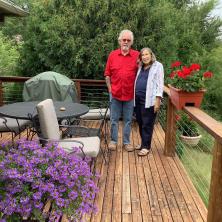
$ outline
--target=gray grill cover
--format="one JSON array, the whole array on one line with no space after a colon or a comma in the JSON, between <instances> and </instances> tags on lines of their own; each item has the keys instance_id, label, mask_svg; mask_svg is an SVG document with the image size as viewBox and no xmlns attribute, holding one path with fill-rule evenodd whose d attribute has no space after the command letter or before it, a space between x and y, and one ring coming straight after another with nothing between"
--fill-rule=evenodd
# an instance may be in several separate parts
<instances>
[{"instance_id":1,"label":"gray grill cover","mask_svg":"<svg viewBox=\"0 0 222 222\"><path fill-rule=\"evenodd\" d=\"M50 71L46 72L44 72L37 75L28 80L24 83L23 94L23 100L26 101L41 101L45 99L50 98L55 101L69 101L78 102L78 100L76 88L74 82L67 77L58 73Z\"/></svg>"}]
</instances>

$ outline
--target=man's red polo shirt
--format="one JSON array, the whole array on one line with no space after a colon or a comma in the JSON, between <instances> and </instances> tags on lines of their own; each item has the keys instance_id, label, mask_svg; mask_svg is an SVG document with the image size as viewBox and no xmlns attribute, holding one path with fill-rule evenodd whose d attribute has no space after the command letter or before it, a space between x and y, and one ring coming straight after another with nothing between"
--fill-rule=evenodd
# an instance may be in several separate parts
<instances>
[{"instance_id":1,"label":"man's red polo shirt","mask_svg":"<svg viewBox=\"0 0 222 222\"><path fill-rule=\"evenodd\" d=\"M136 74L138 68L137 61L139 53L138 51L131 49L130 50L128 54L126 56L122 55L121 51L122 50L118 49L113 51L109 55L105 70L105 76L110 76L111 80L112 96L117 99L121 101L128 101L133 99L134 93L134 85Z\"/></svg>"}]
</instances>

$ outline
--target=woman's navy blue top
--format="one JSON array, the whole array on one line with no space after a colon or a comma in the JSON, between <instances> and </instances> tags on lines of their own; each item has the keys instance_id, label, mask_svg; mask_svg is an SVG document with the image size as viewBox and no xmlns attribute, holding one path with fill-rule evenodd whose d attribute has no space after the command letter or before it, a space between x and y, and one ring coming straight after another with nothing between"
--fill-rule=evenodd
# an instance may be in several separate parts
<instances>
[{"instance_id":1,"label":"woman's navy blue top","mask_svg":"<svg viewBox=\"0 0 222 222\"><path fill-rule=\"evenodd\" d=\"M148 80L149 73L150 67L147 69L145 71L143 67L142 67L140 72L137 78L135 90L136 97L137 96L141 97L145 99L146 95L147 80Z\"/></svg>"}]
</instances>

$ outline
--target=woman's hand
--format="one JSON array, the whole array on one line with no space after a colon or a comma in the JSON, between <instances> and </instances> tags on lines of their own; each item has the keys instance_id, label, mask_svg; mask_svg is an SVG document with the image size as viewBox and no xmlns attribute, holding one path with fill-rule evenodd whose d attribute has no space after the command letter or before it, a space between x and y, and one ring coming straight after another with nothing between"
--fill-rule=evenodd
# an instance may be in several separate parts
<instances>
[{"instance_id":1,"label":"woman's hand","mask_svg":"<svg viewBox=\"0 0 222 222\"><path fill-rule=\"evenodd\" d=\"M156 97L156 99L154 107L154 113L158 112L160 108L161 97Z\"/></svg>"}]
</instances>

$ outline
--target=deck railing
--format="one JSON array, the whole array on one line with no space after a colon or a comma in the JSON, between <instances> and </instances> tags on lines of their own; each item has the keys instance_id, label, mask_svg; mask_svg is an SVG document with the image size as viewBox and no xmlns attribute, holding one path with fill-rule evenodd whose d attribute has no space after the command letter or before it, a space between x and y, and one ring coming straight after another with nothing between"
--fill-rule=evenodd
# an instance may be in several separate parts
<instances>
[{"instance_id":1,"label":"deck railing","mask_svg":"<svg viewBox=\"0 0 222 222\"><path fill-rule=\"evenodd\" d=\"M98 80L78 79L72 79L75 83L76 88L79 101L84 104L88 104L87 105L92 108L100 107L103 103L103 102L108 100L109 94L108 96L107 88L105 82L105 80ZM22 93L24 82L26 81L31 77L0 77L0 106L4 104L15 102L18 102L22 101Z\"/></svg>"},{"instance_id":2,"label":"deck railing","mask_svg":"<svg viewBox=\"0 0 222 222\"><path fill-rule=\"evenodd\" d=\"M195 121L207 132L214 138L213 157L211 173L211 178L209 194L208 212L208 216L207 221L212 222L222 221L222 124L211 117L202 110L198 108L194 107L190 107L186 106L183 110L188 115ZM177 132L176 134L177 129L176 120L177 111L175 107L172 103L170 99L170 94L169 90L166 86L164 91L168 94L167 103L167 115L166 120L165 143L165 155L170 156L174 156L176 152L176 138Z\"/></svg>"},{"instance_id":3,"label":"deck railing","mask_svg":"<svg viewBox=\"0 0 222 222\"><path fill-rule=\"evenodd\" d=\"M214 119L208 115L202 110L194 107L193 107L185 107L183 111L186 113L204 129L208 133L214 138L213 160L210 187L209 193L208 216L207 222L215 222L222 221L222 124L218 122ZM101 104L108 99L108 95L106 87L104 80L91 80L73 79L77 87L79 102L87 104L91 107L92 103L94 107L98 106L95 104ZM164 92L168 95L165 99L166 103L165 109L166 113L163 120L165 127L165 148L164 152L166 156L170 156L173 157L176 153L176 148L178 139L177 136L177 130L176 119L177 111L171 102L169 90L166 86ZM0 105L7 103L14 102L22 100L21 94L24 82L30 78L28 77L0 77Z\"/></svg>"}]
</instances>

